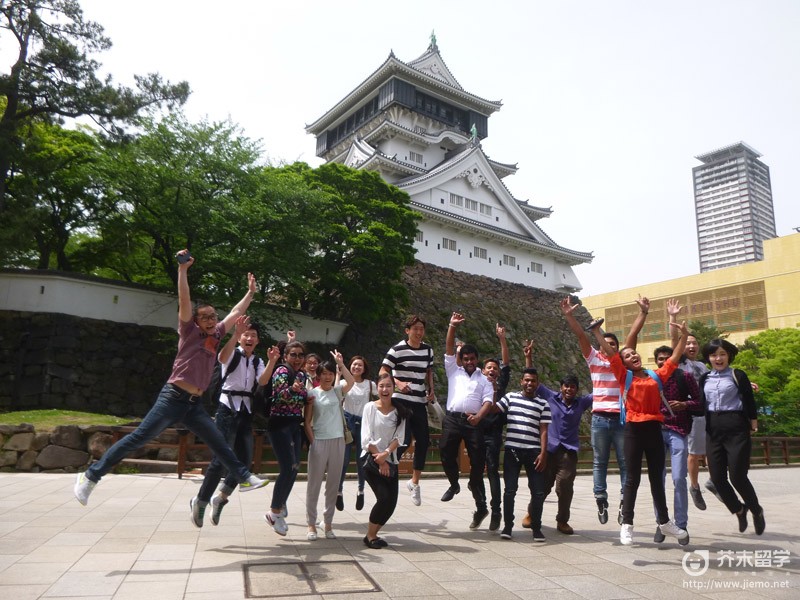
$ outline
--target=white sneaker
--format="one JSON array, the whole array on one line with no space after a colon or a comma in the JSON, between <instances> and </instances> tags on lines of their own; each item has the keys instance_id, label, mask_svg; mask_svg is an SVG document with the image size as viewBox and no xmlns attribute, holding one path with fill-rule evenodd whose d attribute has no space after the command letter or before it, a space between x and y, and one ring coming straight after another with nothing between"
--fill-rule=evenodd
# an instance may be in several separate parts
<instances>
[{"instance_id":1,"label":"white sneaker","mask_svg":"<svg viewBox=\"0 0 800 600\"><path fill-rule=\"evenodd\" d=\"M278 535L282 536L286 536L288 532L288 526L285 520L282 516L274 514L270 511L265 514L265 520L273 529Z\"/></svg>"},{"instance_id":2,"label":"white sneaker","mask_svg":"<svg viewBox=\"0 0 800 600\"><path fill-rule=\"evenodd\" d=\"M411 495L411 499L413 504L417 506L421 506L421 492L419 484L414 484L413 480L409 480L407 484L407 488Z\"/></svg>"},{"instance_id":3,"label":"white sneaker","mask_svg":"<svg viewBox=\"0 0 800 600\"><path fill-rule=\"evenodd\" d=\"M88 503L88 498L97 484L96 482L92 481L86 477L84 471L77 474L76 482L74 486L74 494L76 498L82 505L86 506Z\"/></svg>"},{"instance_id":4,"label":"white sneaker","mask_svg":"<svg viewBox=\"0 0 800 600\"><path fill-rule=\"evenodd\" d=\"M247 480L239 484L240 490L241 492L245 492L260 488L265 486L269 484L268 478L263 480L255 475L251 474Z\"/></svg>"},{"instance_id":5,"label":"white sneaker","mask_svg":"<svg viewBox=\"0 0 800 600\"><path fill-rule=\"evenodd\" d=\"M284 518L288 517L288 509L286 504L284 504L280 512L280 516Z\"/></svg>"},{"instance_id":6,"label":"white sneaker","mask_svg":"<svg viewBox=\"0 0 800 600\"><path fill-rule=\"evenodd\" d=\"M673 520L669 520L669 521L663 524L659 524L659 528L662 534L666 535L670 535L677 538L679 542L684 539L688 538L688 532L684 529L677 526Z\"/></svg>"},{"instance_id":7,"label":"white sneaker","mask_svg":"<svg viewBox=\"0 0 800 600\"><path fill-rule=\"evenodd\" d=\"M633 529L633 525L629 524L622 524L620 532L620 541L622 545L632 545L633 540L632 539Z\"/></svg>"},{"instance_id":8,"label":"white sneaker","mask_svg":"<svg viewBox=\"0 0 800 600\"><path fill-rule=\"evenodd\" d=\"M212 508L211 519L212 524L216 527L219 523L221 518L221 513L224 507L229 501L225 499L218 495L217 495L212 498L211 503Z\"/></svg>"},{"instance_id":9,"label":"white sneaker","mask_svg":"<svg viewBox=\"0 0 800 600\"><path fill-rule=\"evenodd\" d=\"M193 497L190 501L190 519L194 525L198 528L202 528L205 510L207 503L201 505L197 497Z\"/></svg>"}]
</instances>

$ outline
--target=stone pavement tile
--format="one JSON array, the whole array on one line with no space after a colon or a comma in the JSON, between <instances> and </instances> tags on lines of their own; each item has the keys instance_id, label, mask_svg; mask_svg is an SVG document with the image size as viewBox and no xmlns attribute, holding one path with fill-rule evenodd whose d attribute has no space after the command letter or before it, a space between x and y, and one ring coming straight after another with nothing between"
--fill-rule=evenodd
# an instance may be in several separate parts
<instances>
[{"instance_id":1,"label":"stone pavement tile","mask_svg":"<svg viewBox=\"0 0 800 600\"><path fill-rule=\"evenodd\" d=\"M73 563L71 562L50 562L35 564L18 562L6 568L0 575L0 583L7 585L51 584L57 581L63 574L67 572Z\"/></svg>"},{"instance_id":2,"label":"stone pavement tile","mask_svg":"<svg viewBox=\"0 0 800 600\"><path fill-rule=\"evenodd\" d=\"M298 552L301 560L305 562L330 561L339 560L353 560L354 555L341 547L336 548L324 549L310 549L306 550L302 548L298 548ZM362 545L365 551L369 550Z\"/></svg>"},{"instance_id":3,"label":"stone pavement tile","mask_svg":"<svg viewBox=\"0 0 800 600\"><path fill-rule=\"evenodd\" d=\"M619 552L619 548L615 548L616 552L611 552L601 555L603 559L622 566L644 572L653 573L660 571L670 571L677 568L679 569L683 553L679 551L661 556L654 559L643 552L634 547L626 551Z\"/></svg>"},{"instance_id":4,"label":"stone pavement tile","mask_svg":"<svg viewBox=\"0 0 800 600\"><path fill-rule=\"evenodd\" d=\"M11 565L17 562L26 557L26 554L8 554L4 555L0 554L0 573ZM2 583L1 579L0 583Z\"/></svg>"},{"instance_id":5,"label":"stone pavement tile","mask_svg":"<svg viewBox=\"0 0 800 600\"><path fill-rule=\"evenodd\" d=\"M542 554L560 560L567 561L572 564L579 564L592 563L597 561L597 554L592 552L585 551L578 545L570 543L550 543L550 538L548 538L548 542L544 544L537 544L536 549Z\"/></svg>"},{"instance_id":6,"label":"stone pavement tile","mask_svg":"<svg viewBox=\"0 0 800 600\"><path fill-rule=\"evenodd\" d=\"M391 547L377 550L372 550L365 547L363 553L354 556L361 566L369 575L374 577L379 574L400 573L419 573L417 566L413 563L405 559L397 553L392 551Z\"/></svg>"},{"instance_id":7,"label":"stone pavement tile","mask_svg":"<svg viewBox=\"0 0 800 600\"><path fill-rule=\"evenodd\" d=\"M124 526L117 524L104 535L104 539L142 538L148 539L152 536L156 529L156 525L148 526L138 526L134 525Z\"/></svg>"},{"instance_id":8,"label":"stone pavement tile","mask_svg":"<svg viewBox=\"0 0 800 600\"><path fill-rule=\"evenodd\" d=\"M185 586L185 582L181 581L160 581L156 582L146 581L129 581L127 580L122 583L114 596L114 600L181 600L184 598Z\"/></svg>"},{"instance_id":9,"label":"stone pavement tile","mask_svg":"<svg viewBox=\"0 0 800 600\"><path fill-rule=\"evenodd\" d=\"M96 572L109 571L128 571L136 561L138 557L138 553L103 553L94 551L85 554L70 569L71 572L83 572L92 571Z\"/></svg>"},{"instance_id":10,"label":"stone pavement tile","mask_svg":"<svg viewBox=\"0 0 800 600\"><path fill-rule=\"evenodd\" d=\"M450 596L450 592L426 574L417 571L400 573L392 572L369 573L384 592L392 598L421 597Z\"/></svg>"},{"instance_id":11,"label":"stone pavement tile","mask_svg":"<svg viewBox=\"0 0 800 600\"><path fill-rule=\"evenodd\" d=\"M638 594L617 585L608 582L593 575L578 575L574 576L560 576L552 579L560 586L586 598L597 600L629 598L637 598Z\"/></svg>"},{"instance_id":12,"label":"stone pavement tile","mask_svg":"<svg viewBox=\"0 0 800 600\"><path fill-rule=\"evenodd\" d=\"M11 532L3 536L3 541L25 541L36 540L42 542L50 539L63 531L63 527L33 527L26 525Z\"/></svg>"},{"instance_id":13,"label":"stone pavement tile","mask_svg":"<svg viewBox=\"0 0 800 600\"><path fill-rule=\"evenodd\" d=\"M20 553L27 554L34 551L41 546L42 541L37 539L23 540L25 539L14 539L13 541L6 537L1 539L0 540L0 555L15 555Z\"/></svg>"},{"instance_id":14,"label":"stone pavement tile","mask_svg":"<svg viewBox=\"0 0 800 600\"><path fill-rule=\"evenodd\" d=\"M154 544L196 544L200 531L196 530L192 525L192 531L165 531L160 528L149 538L149 543Z\"/></svg>"},{"instance_id":15,"label":"stone pavement tile","mask_svg":"<svg viewBox=\"0 0 800 600\"><path fill-rule=\"evenodd\" d=\"M585 596L580 595L563 588L550 588L545 592L547 600L586 600ZM521 590L515 592L520 600L542 600L543 593L539 590Z\"/></svg>"},{"instance_id":16,"label":"stone pavement tile","mask_svg":"<svg viewBox=\"0 0 800 600\"><path fill-rule=\"evenodd\" d=\"M93 546L91 545L80 546L76 545L68 546L62 546L43 544L27 554L20 562L27 563L60 562L74 562L80 559L83 555L92 550Z\"/></svg>"},{"instance_id":17,"label":"stone pavement tile","mask_svg":"<svg viewBox=\"0 0 800 600\"><path fill-rule=\"evenodd\" d=\"M219 590L211 592L186 592L183 597L183 600L241 600L244 598L243 591L239 590L232 590L226 591ZM365 597L361 593L359 600L374 600L372 595ZM302 600L314 600L315 596L304 596ZM345 600L339 594L334 597L338 600ZM151 598L150 600L155 600Z\"/></svg>"},{"instance_id":18,"label":"stone pavement tile","mask_svg":"<svg viewBox=\"0 0 800 600\"><path fill-rule=\"evenodd\" d=\"M560 586L549 579L534 574L529 570L523 567L514 565L501 568L486 568L478 569L484 576L503 588L511 591L554 588Z\"/></svg>"},{"instance_id":19,"label":"stone pavement tile","mask_svg":"<svg viewBox=\"0 0 800 600\"><path fill-rule=\"evenodd\" d=\"M532 533L525 529L520 530L511 540L501 540L500 538L495 542L486 545L481 551L489 550L498 555L508 559L517 559L522 560L535 561L546 556L540 551L542 547L538 542L535 546L532 537Z\"/></svg>"},{"instance_id":20,"label":"stone pavement tile","mask_svg":"<svg viewBox=\"0 0 800 600\"><path fill-rule=\"evenodd\" d=\"M680 587L671 585L666 583L655 584L651 583L646 583L626 584L621 586L634 593L639 597L646 598L650 600L681 600L687 596L687 590Z\"/></svg>"},{"instance_id":21,"label":"stone pavement tile","mask_svg":"<svg viewBox=\"0 0 800 600\"><path fill-rule=\"evenodd\" d=\"M215 591L224 591L239 590L243 596L244 590L244 576L240 567L234 570L229 570L219 567L220 568L202 569L197 570L193 568L189 574L186 590L188 592Z\"/></svg>"},{"instance_id":22,"label":"stone pavement tile","mask_svg":"<svg viewBox=\"0 0 800 600\"><path fill-rule=\"evenodd\" d=\"M485 576L477 569L469 567L459 561L451 560L446 560L442 561L433 561L429 563L420 562L417 566L420 570L434 580L440 583L448 581L466 581L475 580L480 581L485 579Z\"/></svg>"},{"instance_id":23,"label":"stone pavement tile","mask_svg":"<svg viewBox=\"0 0 800 600\"><path fill-rule=\"evenodd\" d=\"M203 552L196 552L192 561L193 570L197 569L213 567L223 567L233 565L242 565L251 561L246 551L221 553L213 551L205 551Z\"/></svg>"},{"instance_id":24,"label":"stone pavement tile","mask_svg":"<svg viewBox=\"0 0 800 600\"><path fill-rule=\"evenodd\" d=\"M11 600L36 600L42 596L47 590L50 584L35 585L31 584L25 585L6 585L0 579L0 597Z\"/></svg>"},{"instance_id":25,"label":"stone pavement tile","mask_svg":"<svg viewBox=\"0 0 800 600\"><path fill-rule=\"evenodd\" d=\"M604 560L600 559L596 563L580 565L580 570L588 574L595 575L607 581L618 585L641 584L659 585L664 584L663 580L652 576L647 573Z\"/></svg>"},{"instance_id":26,"label":"stone pavement tile","mask_svg":"<svg viewBox=\"0 0 800 600\"><path fill-rule=\"evenodd\" d=\"M140 560L190 560L194 557L195 547L193 544L178 544L174 545L160 544L151 544L147 543L140 556Z\"/></svg>"},{"instance_id":27,"label":"stone pavement tile","mask_svg":"<svg viewBox=\"0 0 800 600\"><path fill-rule=\"evenodd\" d=\"M141 552L147 543L147 538L109 538L106 536L94 545L93 550L97 552Z\"/></svg>"},{"instance_id":28,"label":"stone pavement tile","mask_svg":"<svg viewBox=\"0 0 800 600\"><path fill-rule=\"evenodd\" d=\"M505 557L490 551L479 552L475 551L470 553L456 552L447 552L451 558L458 560L473 568L501 568L508 565L509 559Z\"/></svg>"},{"instance_id":29,"label":"stone pavement tile","mask_svg":"<svg viewBox=\"0 0 800 600\"><path fill-rule=\"evenodd\" d=\"M106 533L112 530L118 521L114 520L101 520L97 521L90 517L84 517L64 528L64 533L92 533L99 532Z\"/></svg>"},{"instance_id":30,"label":"stone pavement tile","mask_svg":"<svg viewBox=\"0 0 800 600\"><path fill-rule=\"evenodd\" d=\"M577 573L582 573L586 571L586 564L577 565L573 565L566 561L550 557L538 556L533 559L526 557L511 557L510 562L521 565L537 575L544 577L552 577L560 575L573 575Z\"/></svg>"},{"instance_id":31,"label":"stone pavement tile","mask_svg":"<svg viewBox=\"0 0 800 600\"><path fill-rule=\"evenodd\" d=\"M0 522L0 536L3 536L20 528L27 525L27 521L23 520L11 520L10 516L2 511L2 507L0 507L0 514L4 514L4 518L2 522Z\"/></svg>"},{"instance_id":32,"label":"stone pavement tile","mask_svg":"<svg viewBox=\"0 0 800 600\"><path fill-rule=\"evenodd\" d=\"M185 583L188 579L192 566L192 560L159 560L155 561L141 560L137 560L129 570L125 579L125 583L130 581L139 582L181 581Z\"/></svg>"},{"instance_id":33,"label":"stone pavement tile","mask_svg":"<svg viewBox=\"0 0 800 600\"><path fill-rule=\"evenodd\" d=\"M49 539L44 545L47 546L80 546L93 545L105 536L102 532L86 533L66 533L62 532Z\"/></svg>"},{"instance_id":34,"label":"stone pavement tile","mask_svg":"<svg viewBox=\"0 0 800 600\"><path fill-rule=\"evenodd\" d=\"M113 596L123 579L124 575L110 575L104 572L67 572L54 583L47 591L44 597L64 597L91 598L97 596Z\"/></svg>"},{"instance_id":35,"label":"stone pavement tile","mask_svg":"<svg viewBox=\"0 0 800 600\"><path fill-rule=\"evenodd\" d=\"M490 597L493 600L518 600L520 596L516 593L498 586L495 582L488 579L484 579L479 581L468 580L454 581L444 581L440 583L441 587L449 593L454 598L461 600L485 600ZM537 597L541 599L542 595L541 590L536 590ZM400 595L390 594L393 599L401 597Z\"/></svg>"}]
</instances>

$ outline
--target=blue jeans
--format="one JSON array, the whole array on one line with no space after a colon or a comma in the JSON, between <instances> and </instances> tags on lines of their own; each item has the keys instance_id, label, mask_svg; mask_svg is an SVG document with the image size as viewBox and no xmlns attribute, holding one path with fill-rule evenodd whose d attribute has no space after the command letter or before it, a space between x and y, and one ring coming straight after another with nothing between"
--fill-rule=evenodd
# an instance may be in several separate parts
<instances>
[{"instance_id":1,"label":"blue jeans","mask_svg":"<svg viewBox=\"0 0 800 600\"><path fill-rule=\"evenodd\" d=\"M668 452L671 458L671 471L674 493L673 515L676 524L683 529L687 528L688 516L688 494L687 479L688 469L687 465L688 453L688 438L671 429L662 428L662 433L665 449L665 457ZM662 477L666 480L666 460Z\"/></svg>"},{"instance_id":2,"label":"blue jeans","mask_svg":"<svg viewBox=\"0 0 800 600\"><path fill-rule=\"evenodd\" d=\"M624 444L624 430L618 415L609 417L593 414L591 426L591 443L594 451L593 462L593 477L594 485L593 489L595 498L607 501L608 497L607 488L607 473L610 456L610 449L613 444L620 472L621 486L621 493L625 485L627 473L623 448Z\"/></svg>"},{"instance_id":3,"label":"blue jeans","mask_svg":"<svg viewBox=\"0 0 800 600\"><path fill-rule=\"evenodd\" d=\"M278 419L272 417L268 431L270 443L277 460L280 470L273 489L271 508L276 511L281 509L286 503L293 487L299 470L301 454L301 435L302 421L295 419L281 419L279 423L275 424Z\"/></svg>"},{"instance_id":4,"label":"blue jeans","mask_svg":"<svg viewBox=\"0 0 800 600\"><path fill-rule=\"evenodd\" d=\"M136 430L121 439L105 452L102 458L87 469L85 476L92 481L97 482L117 464L130 453L142 447L175 422L182 422L193 433L204 441L236 481L240 483L246 481L250 475L249 468L239 461L197 398L195 403L189 402L193 397L187 392L171 384L165 384L152 407Z\"/></svg>"},{"instance_id":5,"label":"blue jeans","mask_svg":"<svg viewBox=\"0 0 800 600\"><path fill-rule=\"evenodd\" d=\"M243 464L248 465L252 464L253 452L252 415L246 410L234 411L223 404L219 404L215 417L215 424L229 446L233 449L236 456ZM204 479L197 496L199 501L208 502L225 472L224 466L215 454L208 468ZM221 492L231 494L238 484L236 478L227 473Z\"/></svg>"},{"instance_id":6,"label":"blue jeans","mask_svg":"<svg viewBox=\"0 0 800 600\"><path fill-rule=\"evenodd\" d=\"M344 459L340 483L339 484L339 493L343 492L343 487L346 473L349 466L353 449L355 447L358 484L358 492L363 493L365 485L365 476L362 462L359 458L361 453L361 416L355 415L345 411L344 414L347 425L353 436L353 443L345 445L344 454Z\"/></svg>"},{"instance_id":7,"label":"blue jeans","mask_svg":"<svg viewBox=\"0 0 800 600\"><path fill-rule=\"evenodd\" d=\"M531 528L536 529L540 528L545 494L545 472L536 471L534 462L540 450L511 448L505 446L503 475L505 488L503 498L503 513L504 525L509 528L513 528L514 520L515 497L519 486L519 477L523 466L526 472L531 498L527 513L531 516Z\"/></svg>"}]
</instances>

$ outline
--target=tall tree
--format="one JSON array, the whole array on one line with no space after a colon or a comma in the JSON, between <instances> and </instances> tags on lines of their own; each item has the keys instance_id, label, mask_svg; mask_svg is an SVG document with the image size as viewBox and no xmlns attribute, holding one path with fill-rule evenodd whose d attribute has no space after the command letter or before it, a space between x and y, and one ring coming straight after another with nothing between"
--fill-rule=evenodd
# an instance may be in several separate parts
<instances>
[{"instance_id":1,"label":"tall tree","mask_svg":"<svg viewBox=\"0 0 800 600\"><path fill-rule=\"evenodd\" d=\"M14 61L8 73L0 73L0 97L7 99L5 109L0 117L0 214L4 213L8 180L13 175L14 163L20 151L20 142L25 133L25 125L33 121L57 121L61 119L88 116L115 133L120 133L119 126L135 117L144 108L165 104L171 106L185 102L189 93L188 83L182 82L174 85L163 81L157 73L135 77L136 89L113 85L110 75L102 80L97 75L100 65L91 55L111 48L111 41L103 35L103 28L97 23L86 20L77 0L0 0L0 43L5 49L14 44L16 49Z\"/></svg>"},{"instance_id":2,"label":"tall tree","mask_svg":"<svg viewBox=\"0 0 800 600\"><path fill-rule=\"evenodd\" d=\"M714 324L713 320L708 322L700 320L691 320L688 325L689 330L696 338L701 348L711 340L716 338L725 339L729 336L729 333L720 329Z\"/></svg>"}]
</instances>

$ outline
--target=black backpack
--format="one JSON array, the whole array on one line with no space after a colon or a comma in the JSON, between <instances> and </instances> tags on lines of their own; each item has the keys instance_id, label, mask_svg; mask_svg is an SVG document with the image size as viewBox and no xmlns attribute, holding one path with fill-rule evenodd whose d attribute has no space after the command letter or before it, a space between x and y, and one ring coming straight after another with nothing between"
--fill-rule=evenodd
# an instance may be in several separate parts
<instances>
[{"instance_id":1,"label":"black backpack","mask_svg":"<svg viewBox=\"0 0 800 600\"><path fill-rule=\"evenodd\" d=\"M214 367L209 385L203 395L203 405L215 407L219 401L222 392L223 386L229 374L235 371L241 361L243 353L239 348L236 348L224 376L222 374L222 364L217 360ZM254 356L254 365L256 372L261 360L258 356ZM257 381L253 388L250 392L253 396L257 390Z\"/></svg>"}]
</instances>

